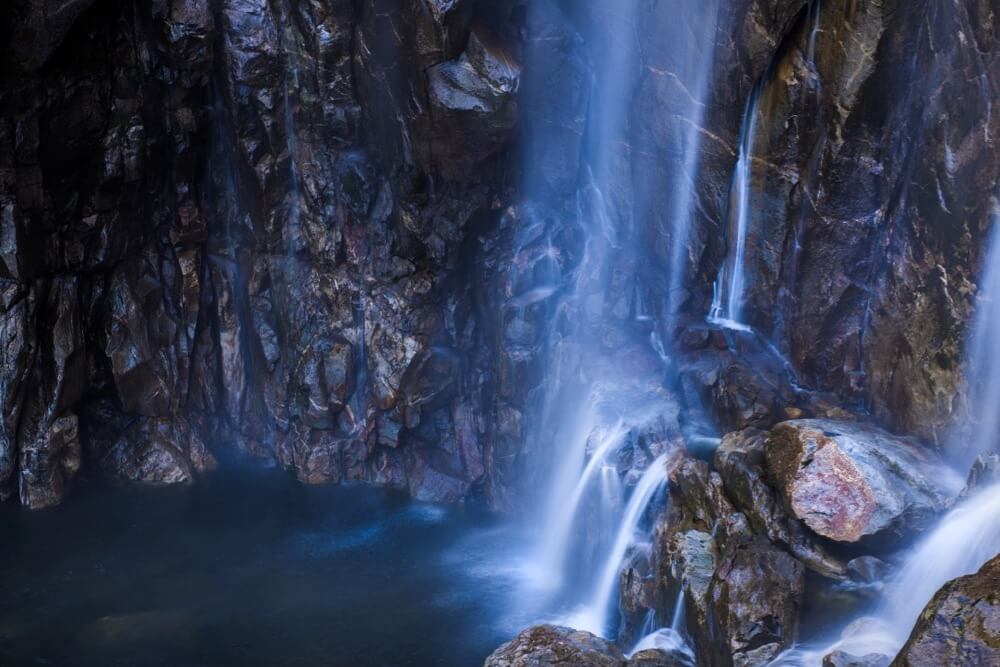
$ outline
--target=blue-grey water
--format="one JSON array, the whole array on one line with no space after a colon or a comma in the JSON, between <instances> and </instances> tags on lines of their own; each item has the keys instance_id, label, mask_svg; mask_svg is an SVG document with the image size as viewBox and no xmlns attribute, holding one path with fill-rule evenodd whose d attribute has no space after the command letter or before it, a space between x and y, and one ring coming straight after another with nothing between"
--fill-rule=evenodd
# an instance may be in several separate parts
<instances>
[{"instance_id":1,"label":"blue-grey water","mask_svg":"<svg viewBox=\"0 0 1000 667\"><path fill-rule=\"evenodd\" d=\"M354 486L305 486L276 470L242 471L211 475L194 486L171 489L83 487L62 506L33 513L6 503L0 511L0 665L243 665L466 666L481 664L488 653L534 617L519 607L519 554L512 549L521 541L495 517L466 508L416 504L397 492Z\"/></svg>"}]
</instances>

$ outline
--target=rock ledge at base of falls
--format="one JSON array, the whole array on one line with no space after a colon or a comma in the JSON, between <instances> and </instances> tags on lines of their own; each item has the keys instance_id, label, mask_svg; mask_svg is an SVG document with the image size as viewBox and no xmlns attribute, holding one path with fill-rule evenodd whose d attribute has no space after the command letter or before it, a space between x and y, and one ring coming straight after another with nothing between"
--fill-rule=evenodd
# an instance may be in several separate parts
<instances>
[{"instance_id":1,"label":"rock ledge at base of falls","mask_svg":"<svg viewBox=\"0 0 1000 667\"><path fill-rule=\"evenodd\" d=\"M874 426L839 421L806 419L783 422L771 430L766 442L766 457L769 473L780 491L788 511L818 535L837 541L851 543L873 538L892 540L925 528L961 489L961 481L945 472L950 470L938 456L914 439L894 436Z\"/></svg>"},{"instance_id":2,"label":"rock ledge at base of falls","mask_svg":"<svg viewBox=\"0 0 1000 667\"><path fill-rule=\"evenodd\" d=\"M666 652L657 649L643 650L628 660L615 644L590 633L566 627L550 625L537 625L524 630L511 641L501 646L485 660L484 667L546 667L556 665L571 665L575 667L676 667L685 663Z\"/></svg>"},{"instance_id":3,"label":"rock ledge at base of falls","mask_svg":"<svg viewBox=\"0 0 1000 667\"><path fill-rule=\"evenodd\" d=\"M938 591L922 612L906 644L892 663L893 667L937 667L943 665L1000 665L1000 554L984 565L977 573L952 580Z\"/></svg>"}]
</instances>

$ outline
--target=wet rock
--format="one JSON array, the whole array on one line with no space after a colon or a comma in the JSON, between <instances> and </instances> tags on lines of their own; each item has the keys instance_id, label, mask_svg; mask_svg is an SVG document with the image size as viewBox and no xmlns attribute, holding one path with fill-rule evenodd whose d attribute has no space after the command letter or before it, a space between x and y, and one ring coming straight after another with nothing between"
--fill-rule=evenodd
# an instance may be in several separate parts
<instances>
[{"instance_id":1,"label":"wet rock","mask_svg":"<svg viewBox=\"0 0 1000 667\"><path fill-rule=\"evenodd\" d=\"M622 667L627 664L621 650L612 643L586 632L550 625L540 625L522 631L515 639L500 647L485 660L484 667L545 667L559 665L578 665L582 667Z\"/></svg>"},{"instance_id":2,"label":"wet rock","mask_svg":"<svg viewBox=\"0 0 1000 667\"><path fill-rule=\"evenodd\" d=\"M852 423L818 420L795 420L780 424L772 430L766 441L766 456L768 472L782 494L786 510L818 535L843 543L875 538L890 540L924 529L947 505L958 489L948 474L949 469L937 456L914 440L893 436L875 427Z\"/></svg>"},{"instance_id":3,"label":"wet rock","mask_svg":"<svg viewBox=\"0 0 1000 667\"><path fill-rule=\"evenodd\" d=\"M509 50L485 27L476 27L470 32L465 50L457 60L444 62L430 68L427 72L432 129L430 150L433 162L449 177L456 178L469 173L475 165L501 148L517 122L517 94L520 77L520 67Z\"/></svg>"},{"instance_id":4,"label":"wet rock","mask_svg":"<svg viewBox=\"0 0 1000 667\"><path fill-rule=\"evenodd\" d=\"M880 654L874 653L858 656L837 650L823 657L822 667L888 667L891 661L891 657Z\"/></svg>"},{"instance_id":5,"label":"wet rock","mask_svg":"<svg viewBox=\"0 0 1000 667\"><path fill-rule=\"evenodd\" d=\"M634 653L627 662L628 667L690 667L692 663L688 657L678 651L674 652L669 652L658 649L647 649Z\"/></svg>"},{"instance_id":6,"label":"wet rock","mask_svg":"<svg viewBox=\"0 0 1000 667\"><path fill-rule=\"evenodd\" d=\"M619 629L618 641L620 645L627 646L634 645L639 638L639 630L648 611L654 607L654 594L655 580L650 564L649 556L644 549L638 549L627 555L619 576L619 608L622 620Z\"/></svg>"},{"instance_id":7,"label":"wet rock","mask_svg":"<svg viewBox=\"0 0 1000 667\"><path fill-rule=\"evenodd\" d=\"M857 582L868 584L884 581L891 571L891 568L889 564L874 556L862 556L850 560L847 564L847 572L851 579Z\"/></svg>"},{"instance_id":8,"label":"wet rock","mask_svg":"<svg viewBox=\"0 0 1000 667\"><path fill-rule=\"evenodd\" d=\"M805 585L804 568L800 562L783 551L764 541L755 540L732 546L720 557L708 591L709 609L706 629L702 630L698 646L700 655L710 656L712 665L764 665L793 643L796 636Z\"/></svg>"},{"instance_id":9,"label":"wet rock","mask_svg":"<svg viewBox=\"0 0 1000 667\"><path fill-rule=\"evenodd\" d=\"M68 415L57 419L32 442L23 443L20 452L20 499L23 505L33 510L59 504L68 490L68 485L79 470L81 463L81 449L78 430L78 418L74 415Z\"/></svg>"},{"instance_id":10,"label":"wet rock","mask_svg":"<svg viewBox=\"0 0 1000 667\"><path fill-rule=\"evenodd\" d=\"M138 418L127 425L116 440L101 442L99 438L93 438L91 455L96 467L112 478L156 485L187 483L194 481L195 475L214 468L217 462L199 436L184 419Z\"/></svg>"},{"instance_id":11,"label":"wet rock","mask_svg":"<svg viewBox=\"0 0 1000 667\"><path fill-rule=\"evenodd\" d=\"M1000 481L1000 454L988 453L977 457L969 473L965 486L958 498L964 498L976 492Z\"/></svg>"},{"instance_id":12,"label":"wet rock","mask_svg":"<svg viewBox=\"0 0 1000 667\"><path fill-rule=\"evenodd\" d=\"M984 565L977 573L953 580L940 589L921 614L907 642L891 664L902 667L929 667L933 665L984 665L1000 663L1000 557L995 557Z\"/></svg>"},{"instance_id":13,"label":"wet rock","mask_svg":"<svg viewBox=\"0 0 1000 667\"><path fill-rule=\"evenodd\" d=\"M785 509L781 498L768 474L765 456L766 433L755 429L725 435L715 455L715 466L724 482L726 494L747 518L756 533L767 536L772 542L783 545L809 568L824 576L839 578L845 574L845 565L808 534L799 521L789 516Z\"/></svg>"},{"instance_id":14,"label":"wet rock","mask_svg":"<svg viewBox=\"0 0 1000 667\"><path fill-rule=\"evenodd\" d=\"M15 30L7 41L7 47L11 53L12 59L22 67L30 70L40 68L59 46L78 18L94 4L94 0L73 0L69 2L59 2L52 0L37 2L26 0L16 0L9 9L14 19Z\"/></svg>"}]
</instances>

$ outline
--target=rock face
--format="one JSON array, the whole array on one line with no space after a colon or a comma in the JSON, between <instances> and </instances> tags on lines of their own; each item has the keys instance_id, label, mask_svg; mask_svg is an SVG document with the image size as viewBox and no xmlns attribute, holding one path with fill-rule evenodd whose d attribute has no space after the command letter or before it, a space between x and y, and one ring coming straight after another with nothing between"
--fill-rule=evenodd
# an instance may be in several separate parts
<instances>
[{"instance_id":1,"label":"rock face","mask_svg":"<svg viewBox=\"0 0 1000 667\"><path fill-rule=\"evenodd\" d=\"M905 645L892 663L894 667L929 667L933 665L986 665L1000 663L1000 557L995 557L974 574L956 579L945 585L926 606Z\"/></svg>"},{"instance_id":2,"label":"rock face","mask_svg":"<svg viewBox=\"0 0 1000 667\"><path fill-rule=\"evenodd\" d=\"M769 434L766 445L767 467L781 493L787 510L818 535L840 542L852 542L875 537L892 539L926 527L961 488L961 480L951 480L948 467L925 447L913 440L895 437L877 428L854 423L817 420L794 420L779 424Z\"/></svg>"},{"instance_id":3,"label":"rock face","mask_svg":"<svg viewBox=\"0 0 1000 667\"><path fill-rule=\"evenodd\" d=\"M709 664L745 666L767 664L794 641L804 587L804 567L795 558L764 541L755 540L733 546L721 557L708 591L709 604L708 629L710 637Z\"/></svg>"}]
</instances>

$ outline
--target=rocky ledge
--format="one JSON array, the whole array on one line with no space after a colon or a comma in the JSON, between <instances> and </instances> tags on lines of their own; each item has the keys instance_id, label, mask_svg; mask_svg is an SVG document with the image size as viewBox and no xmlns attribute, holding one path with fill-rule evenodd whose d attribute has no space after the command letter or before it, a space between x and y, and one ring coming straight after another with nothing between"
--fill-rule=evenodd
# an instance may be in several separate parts
<instances>
[{"instance_id":1,"label":"rocky ledge","mask_svg":"<svg viewBox=\"0 0 1000 667\"><path fill-rule=\"evenodd\" d=\"M935 667L943 665L1000 665L1000 555L987 562L977 573L953 580L944 586L926 606L906 644L892 663L893 667Z\"/></svg>"}]
</instances>

